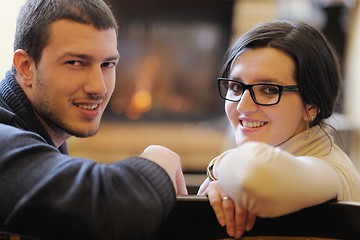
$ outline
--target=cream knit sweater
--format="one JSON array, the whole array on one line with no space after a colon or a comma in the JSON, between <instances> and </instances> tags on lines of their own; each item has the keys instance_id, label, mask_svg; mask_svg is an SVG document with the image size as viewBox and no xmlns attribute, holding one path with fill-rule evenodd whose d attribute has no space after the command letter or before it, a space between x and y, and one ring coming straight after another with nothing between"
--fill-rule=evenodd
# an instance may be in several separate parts
<instances>
[{"instance_id":1,"label":"cream knit sweater","mask_svg":"<svg viewBox=\"0 0 360 240\"><path fill-rule=\"evenodd\" d=\"M235 201L257 215L263 217L275 217L292 212L333 199L345 201L360 201L360 176L349 157L327 136L328 128L322 129L316 126L295 136L276 147L257 142L247 142L238 147L225 152L218 157L214 167L214 172L225 192Z\"/></svg>"}]
</instances>

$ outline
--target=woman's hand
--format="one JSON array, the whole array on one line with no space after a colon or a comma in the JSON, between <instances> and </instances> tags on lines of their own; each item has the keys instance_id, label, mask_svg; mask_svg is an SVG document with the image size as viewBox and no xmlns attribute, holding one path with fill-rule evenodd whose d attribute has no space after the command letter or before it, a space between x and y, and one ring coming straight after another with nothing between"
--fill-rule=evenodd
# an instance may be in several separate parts
<instances>
[{"instance_id":1,"label":"woman's hand","mask_svg":"<svg viewBox=\"0 0 360 240\"><path fill-rule=\"evenodd\" d=\"M210 182L211 182L208 177L207 177L201 185L200 185L197 195L204 195L206 194L206 190Z\"/></svg>"},{"instance_id":2,"label":"woman's hand","mask_svg":"<svg viewBox=\"0 0 360 240\"><path fill-rule=\"evenodd\" d=\"M216 215L218 221L221 226L226 226L226 230L228 235L232 237L239 238L243 235L244 231L248 231L252 229L255 223L256 215L249 212L238 204L229 198L223 191L217 181L213 181L205 180L201 186L199 192L205 191L207 195L211 205ZM207 186L205 190L203 189Z\"/></svg>"}]
</instances>

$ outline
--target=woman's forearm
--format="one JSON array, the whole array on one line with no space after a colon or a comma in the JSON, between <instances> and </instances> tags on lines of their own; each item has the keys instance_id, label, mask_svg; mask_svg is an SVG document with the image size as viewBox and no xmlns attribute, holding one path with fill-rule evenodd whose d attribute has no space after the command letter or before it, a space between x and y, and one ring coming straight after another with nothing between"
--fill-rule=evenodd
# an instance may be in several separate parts
<instances>
[{"instance_id":1,"label":"woman's forearm","mask_svg":"<svg viewBox=\"0 0 360 240\"><path fill-rule=\"evenodd\" d=\"M248 142L237 148L231 150L219 158L215 166L215 174L218 178L220 184L228 195L251 212L263 217L273 217L296 211L302 208L317 204L333 198L336 198L340 190L340 181L335 171L323 160L313 157L296 157L280 149L262 143Z\"/></svg>"}]
</instances>

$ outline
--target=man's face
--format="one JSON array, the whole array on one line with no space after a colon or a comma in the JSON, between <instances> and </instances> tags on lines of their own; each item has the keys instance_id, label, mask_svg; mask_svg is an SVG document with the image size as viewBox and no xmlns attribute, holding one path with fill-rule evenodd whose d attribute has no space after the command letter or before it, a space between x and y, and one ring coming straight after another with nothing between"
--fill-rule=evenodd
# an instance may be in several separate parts
<instances>
[{"instance_id":1,"label":"man's face","mask_svg":"<svg viewBox=\"0 0 360 240\"><path fill-rule=\"evenodd\" d=\"M90 25L86 25L65 20L60 20L51 24L49 30L49 38L48 43L42 52L40 60L33 76L31 90L27 94L37 114L52 138L59 138L64 141L70 135L81 137L86 137L91 136L97 133L102 115L112 93L115 85L115 72L119 57L117 49L117 38L115 29L99 30Z\"/></svg>"}]
</instances>

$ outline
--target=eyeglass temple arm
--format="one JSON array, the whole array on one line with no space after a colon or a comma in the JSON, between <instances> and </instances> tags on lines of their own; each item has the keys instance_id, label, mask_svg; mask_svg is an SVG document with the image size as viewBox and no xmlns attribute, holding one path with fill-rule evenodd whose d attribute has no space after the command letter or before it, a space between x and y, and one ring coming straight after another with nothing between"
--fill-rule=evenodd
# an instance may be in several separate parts
<instances>
[{"instance_id":1,"label":"eyeglass temple arm","mask_svg":"<svg viewBox=\"0 0 360 240\"><path fill-rule=\"evenodd\" d=\"M283 86L283 90L285 91L294 92L298 92L299 90L298 86L296 85L292 86Z\"/></svg>"}]
</instances>

